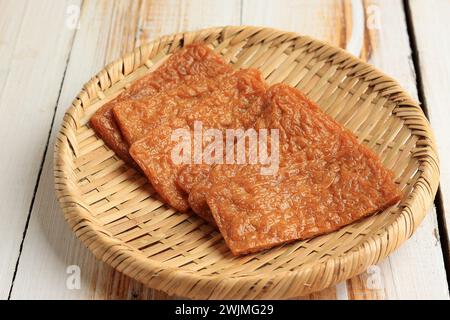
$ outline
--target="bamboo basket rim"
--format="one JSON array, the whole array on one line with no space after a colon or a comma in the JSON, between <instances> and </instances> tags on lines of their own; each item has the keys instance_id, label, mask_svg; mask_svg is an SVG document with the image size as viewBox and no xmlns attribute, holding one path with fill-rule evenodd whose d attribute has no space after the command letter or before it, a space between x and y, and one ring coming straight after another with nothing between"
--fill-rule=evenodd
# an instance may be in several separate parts
<instances>
[{"instance_id":1,"label":"bamboo basket rim","mask_svg":"<svg viewBox=\"0 0 450 320\"><path fill-rule=\"evenodd\" d=\"M55 186L57 197L65 217L74 232L96 257L131 277L151 287L168 293L194 298L286 298L317 291L361 273L369 266L376 263L390 254L411 236L425 216L436 194L439 180L439 164L433 134L426 118L419 105L391 78L367 63L360 60L344 50L310 37L271 28L251 26L224 26L174 34L161 37L139 47L109 64L88 82L84 86L67 111L55 143L54 160ZM397 115L418 139L422 148L417 155L420 173L398 215L389 226L370 236L357 246L319 262L308 262L302 265L301 270L284 270L273 274L232 276L226 275L200 275L194 271L174 267L162 266L160 262L149 259L134 248L116 238L103 228L91 214L89 208L80 199L74 174L75 169L73 161L77 156L77 140L75 132L80 126L80 120L85 121L88 114L83 107L109 96L104 92L137 71L151 59L144 59L160 52L171 52L178 47L197 41L209 41L215 48L219 46L228 47L249 39L251 47L257 43L281 43L289 42L300 47L308 45L308 49L320 54L337 65L346 64L346 68L358 68L354 77L369 82L372 87L380 86L379 95L395 103L396 108L406 108L405 116ZM245 288L230 295L236 286ZM327 274L327 280L317 279ZM184 284L175 287L174 283ZM219 290L226 292L221 296ZM306 283L312 279L312 284ZM194 293L196 288L202 288Z\"/></svg>"}]
</instances>

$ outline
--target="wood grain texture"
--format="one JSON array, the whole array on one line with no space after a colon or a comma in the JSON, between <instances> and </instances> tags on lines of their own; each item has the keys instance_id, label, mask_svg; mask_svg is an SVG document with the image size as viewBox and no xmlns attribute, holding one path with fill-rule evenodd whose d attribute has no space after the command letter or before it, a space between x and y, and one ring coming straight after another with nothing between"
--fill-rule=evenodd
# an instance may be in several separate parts
<instances>
[{"instance_id":1,"label":"wood grain texture","mask_svg":"<svg viewBox=\"0 0 450 320\"><path fill-rule=\"evenodd\" d=\"M411 62L411 54L402 3L398 0L386 1L363 1L358 5L357 1L270 1L244 0L243 9L243 24L270 26L306 34L350 50L356 55L368 61L398 80L412 96L417 97L415 82L415 72ZM383 299L448 298L448 288L439 239L436 238L437 224L435 208L433 209L411 239L387 259L360 276L347 281L348 299ZM357 27L363 20L363 29ZM341 293L337 297L347 297ZM361 47L357 48L356 43L360 43ZM357 10L363 12L351 12Z\"/></svg>"},{"instance_id":2,"label":"wood grain texture","mask_svg":"<svg viewBox=\"0 0 450 320\"><path fill-rule=\"evenodd\" d=\"M63 218L53 192L53 141L65 111L83 83L110 61L129 51L135 46L158 36L184 30L191 30L214 25L243 24L267 25L311 35L348 49L357 54L359 44L362 44L360 55L398 79L411 93L415 94L414 72L409 62L410 53L405 24L404 17L400 1L381 2L363 1L363 26L366 26L367 13L379 8L382 29L370 30L364 27L364 35L358 34L352 39L353 20L361 19L361 13L353 13L354 1L246 1L224 1L172 1L85 1L81 13L80 27L77 31L58 105L50 143L34 205L11 297L15 299L39 298L84 299L170 299L164 293L148 289L97 260L73 235ZM428 216L416 235L391 257L365 274L332 288L310 295L301 299L346 299L438 297L447 298L448 294L439 243L435 236L436 220L434 213ZM66 282L68 278L67 269L71 265L78 265L81 271L81 289L68 289ZM397 32L389 32L389 28L396 28Z\"/></svg>"},{"instance_id":3,"label":"wood grain texture","mask_svg":"<svg viewBox=\"0 0 450 320\"><path fill-rule=\"evenodd\" d=\"M123 45L124 51L134 46L134 37L130 37L127 29L135 30L137 26L137 19L130 19L131 26L124 23L130 16L130 11L135 10L130 3L119 2L101 1L96 2L86 1L81 9L80 28L76 35L71 53L52 132L49 151L46 156L42 177L36 196L36 200L31 215L30 223L25 241L17 275L12 292L12 298L82 298L89 299L96 298L99 294L98 288L104 288L105 292L99 293L102 297L107 296L114 286L114 281L108 286L97 285L110 274L109 269L95 261L94 257L77 241L64 220L58 204L55 198L52 173L53 169L53 148L55 133L59 128L64 112L84 83L107 63L107 58L114 59L122 53L119 43ZM69 265L79 265L83 281L79 289L69 290L66 285L67 274L66 270ZM122 21L119 28L114 21Z\"/></svg>"},{"instance_id":4,"label":"wood grain texture","mask_svg":"<svg viewBox=\"0 0 450 320\"><path fill-rule=\"evenodd\" d=\"M397 251L387 259L379 264L380 272L374 270L370 273L363 275L363 279L367 285L371 286L373 290L362 291L361 298L369 297L374 293L385 299L449 299L449 293L439 236L436 210L433 206L414 235ZM407 30L405 12L401 1L364 0L364 4L366 16L368 23L365 30L366 37L363 50L368 61L394 78L417 100L416 75L412 61ZM381 275L383 282L377 284L377 275Z\"/></svg>"},{"instance_id":5,"label":"wood grain texture","mask_svg":"<svg viewBox=\"0 0 450 320\"><path fill-rule=\"evenodd\" d=\"M63 87L50 142L50 147L45 160L41 181L37 191L35 204L32 211L30 222L11 297L13 299L48 299L52 298L63 299L169 299L164 293L145 288L140 284L117 272L105 264L98 261L75 237L64 220L54 193L53 170L53 147L55 134L70 103L85 82L108 62L119 57L144 41L169 33L214 25L239 24L240 1L225 3L221 1L196 1L189 3L182 1L148 1L141 3L133 1L85 1L81 10L80 28L76 34ZM81 289L67 289L66 282L68 278L67 268L72 265L79 265L81 273ZM203 16L199 16L198 12L203 12Z\"/></svg>"},{"instance_id":6,"label":"wood grain texture","mask_svg":"<svg viewBox=\"0 0 450 320\"><path fill-rule=\"evenodd\" d=\"M28 215L33 198L35 186L38 178L51 123L73 38L74 30L66 27L66 10L70 3L78 3L78 1L25 1L7 0L0 3L0 57L1 61L0 74L0 108L2 116L0 120L0 159L1 165L0 201L1 205L0 216L0 250L1 254L0 265L0 298L7 298L10 288Z\"/></svg>"},{"instance_id":7,"label":"wood grain texture","mask_svg":"<svg viewBox=\"0 0 450 320\"><path fill-rule=\"evenodd\" d=\"M450 130L448 123L449 119L450 87L450 26L448 22L450 15L450 2L441 0L423 1L412 0L410 4L412 20L419 58L423 86L429 118L437 140L441 167L441 177L440 184L441 204L448 232L450 225ZM448 256L450 252L446 252Z\"/></svg>"}]
</instances>

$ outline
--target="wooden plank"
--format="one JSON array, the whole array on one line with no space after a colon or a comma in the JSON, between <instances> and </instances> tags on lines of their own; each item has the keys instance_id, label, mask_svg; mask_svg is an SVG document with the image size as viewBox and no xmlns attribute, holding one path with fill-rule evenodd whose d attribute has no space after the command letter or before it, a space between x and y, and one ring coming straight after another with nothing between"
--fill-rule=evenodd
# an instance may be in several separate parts
<instances>
[{"instance_id":1,"label":"wooden plank","mask_svg":"<svg viewBox=\"0 0 450 320\"><path fill-rule=\"evenodd\" d=\"M378 265L380 269L374 269L358 278L356 282L363 281L364 289L357 292L352 292L356 299L364 299L374 297L384 299L450 299L442 253L441 245L438 234L438 226L435 206L433 206L415 234L404 245L387 259ZM402 86L417 100L416 75L411 58L405 15L402 1L369 1L365 0L364 4L370 27L365 29L366 38L364 44L362 55L366 57L368 61L399 81Z\"/></svg>"},{"instance_id":2,"label":"wooden plank","mask_svg":"<svg viewBox=\"0 0 450 320\"><path fill-rule=\"evenodd\" d=\"M36 197L29 228L11 298L129 298L133 299L150 298L169 298L165 294L144 288L138 283L116 272L104 264L96 261L93 257L73 236L63 219L53 193L51 149L46 158L41 181ZM379 298L430 297L433 292L435 297L445 297L444 285L437 287L436 283L445 283L445 273L442 277L442 260L439 255L439 243L430 232L436 227L435 215L429 215L415 237L377 268L372 268L369 273L338 286L303 298L323 299L330 298ZM52 134L51 144L54 138L55 130L60 124L64 110L78 91L82 83L103 66L105 60L116 57L134 45L135 19L127 15L137 10L127 8L127 3L101 4L87 1L82 11L82 19L71 57ZM353 16L351 2L322 1L318 2L306 1L287 3L284 11L280 12L283 2L259 4L245 1L243 9L244 24L264 24L310 34L349 49L357 48L360 40L351 40L353 21L346 17ZM137 43L162 34L212 25L239 24L240 8L238 0L231 4L219 1L202 5L201 1L189 3L174 1L166 2L144 2L139 10ZM392 15L402 14L400 0L380 8L383 29L374 31L372 36L362 42L364 46L361 55L370 57L370 61L377 64L403 82L411 92L415 91L413 72L408 63L408 48L406 35L401 31L399 52L392 52L391 47L397 48L396 35L389 35L389 28L399 26L402 31L404 27L404 19L397 21L398 25L391 23ZM79 266L81 273L80 290L75 280L67 285L67 280L75 279L66 272L77 274L77 268L70 268L70 264ZM366 11L374 3L364 2ZM83 25L89 21L89 30L83 30ZM393 57L391 62L387 57L390 53Z\"/></svg>"},{"instance_id":3,"label":"wooden plank","mask_svg":"<svg viewBox=\"0 0 450 320\"><path fill-rule=\"evenodd\" d=\"M97 262L90 252L75 238L63 218L53 190L53 147L55 135L60 125L65 111L84 83L107 63L108 59L115 58L120 55L120 43L125 49L130 49L134 44L135 39L128 34L136 32L127 30L137 28L137 20L129 16L131 12L135 12L137 7L128 8L133 3L101 1L85 1L81 9L80 26L75 38L63 87L54 125L52 129L49 151L46 156L41 181L37 192L35 204L32 211L30 223L12 292L11 299L22 298L28 299L39 298L80 298L87 299L96 298L98 294L97 283L102 281L110 272L107 266ZM66 282L72 271L70 265L78 266L82 279L80 289L75 286L67 286ZM130 19L130 25L124 23ZM40 274L39 278L33 275Z\"/></svg>"},{"instance_id":4,"label":"wooden plank","mask_svg":"<svg viewBox=\"0 0 450 320\"><path fill-rule=\"evenodd\" d=\"M411 54L402 3L400 0L384 1L323 1L273 1L243 0L243 24L264 25L297 32L313 36L344 48L375 65L397 79L413 96L417 96L415 85L415 72L410 60ZM343 299L373 299L448 298L448 290L440 243L436 237L437 225L435 209L433 208L412 238L392 255L377 266L373 266L365 273L337 286L336 297ZM320 294L315 294L309 298L320 298Z\"/></svg>"},{"instance_id":5,"label":"wooden plank","mask_svg":"<svg viewBox=\"0 0 450 320\"><path fill-rule=\"evenodd\" d=\"M55 133L61 123L64 112L85 82L109 61L128 51L138 44L164 34L216 25L239 24L240 1L191 1L162 1L146 1L140 5L138 1L85 1L81 13L80 28L77 32L64 83L52 133L49 150L45 159L42 176L36 196L35 204L32 211L30 223L12 292L11 299L47 299L51 298L66 299L149 299L165 299L170 298L163 293L146 288L95 259L91 253L75 238L64 220L54 195L53 174L53 146ZM77 281L71 282L76 276L79 269L82 278L78 290Z\"/></svg>"},{"instance_id":6,"label":"wooden plank","mask_svg":"<svg viewBox=\"0 0 450 320\"><path fill-rule=\"evenodd\" d=\"M0 262L0 298L4 299L8 297L28 215L34 194L47 141L53 115L72 42L75 29L66 27L67 17L66 10L71 3L78 3L78 0L68 1L43 1L7 0L0 3L0 57L1 61L0 74L0 108L2 116L0 120L0 143L2 147L0 154L1 169L0 202L2 206L0 213L0 251L2 255Z\"/></svg>"},{"instance_id":7,"label":"wooden plank","mask_svg":"<svg viewBox=\"0 0 450 320\"><path fill-rule=\"evenodd\" d=\"M423 1L414 0L410 2L411 14L419 58L421 74L427 109L430 121L436 137L440 159L441 173L440 184L441 204L448 233L450 226L450 131L448 123L450 92L449 88L450 80L450 26L447 20L450 15L450 2L441 0ZM447 252L447 259L449 259L450 252Z\"/></svg>"}]
</instances>

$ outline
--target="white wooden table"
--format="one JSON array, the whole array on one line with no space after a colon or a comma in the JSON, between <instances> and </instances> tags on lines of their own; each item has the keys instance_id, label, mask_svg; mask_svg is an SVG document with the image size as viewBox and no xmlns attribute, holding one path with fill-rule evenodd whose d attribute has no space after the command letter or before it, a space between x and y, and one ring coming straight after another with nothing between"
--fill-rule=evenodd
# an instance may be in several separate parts
<instances>
[{"instance_id":1,"label":"white wooden table","mask_svg":"<svg viewBox=\"0 0 450 320\"><path fill-rule=\"evenodd\" d=\"M450 0L332 0L266 1L256 0L208 1L154 0L150 1L38 0L0 0L0 171L0 299L7 299L129 299L171 299L166 294L146 288L98 261L74 236L65 222L55 197L53 182L53 151L54 139L65 111L84 83L107 63L144 42L164 34L212 26L245 24L269 26L310 35L344 48L368 61L395 78L415 97L420 100L429 117L439 145L442 172L440 191L434 206L413 237L396 252L366 273L304 299L448 299L449 253L448 236L445 225L450 222L450 139L450 127L447 123L450 117Z\"/></svg>"}]
</instances>

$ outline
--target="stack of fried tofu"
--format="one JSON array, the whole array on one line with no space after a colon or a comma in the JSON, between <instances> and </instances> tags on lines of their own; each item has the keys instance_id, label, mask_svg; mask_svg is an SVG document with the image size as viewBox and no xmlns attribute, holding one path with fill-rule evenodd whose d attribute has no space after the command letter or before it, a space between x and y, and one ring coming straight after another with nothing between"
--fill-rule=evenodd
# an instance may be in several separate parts
<instances>
[{"instance_id":1,"label":"stack of fried tofu","mask_svg":"<svg viewBox=\"0 0 450 320\"><path fill-rule=\"evenodd\" d=\"M101 139L125 162L140 169L164 201L181 212L192 210L219 229L232 253L237 255L260 251L284 243L328 233L394 204L400 200L401 193L394 181L393 173L384 167L378 157L369 149L358 142L354 135L326 114L298 90L284 84L267 85L258 70L252 69L235 70L206 45L194 44L180 49L170 56L159 68L138 80L116 98L103 106L92 116L90 124ZM248 135L227 139L229 132L248 132L265 133L252 151ZM275 163L260 161L262 157L250 159L253 150L260 156L265 151ZM238 145L247 147L239 162L237 149ZM180 153L178 149L182 139L190 146ZM193 143L197 142L203 152L199 155ZM209 152L208 160L203 156Z\"/></svg>"}]
</instances>

